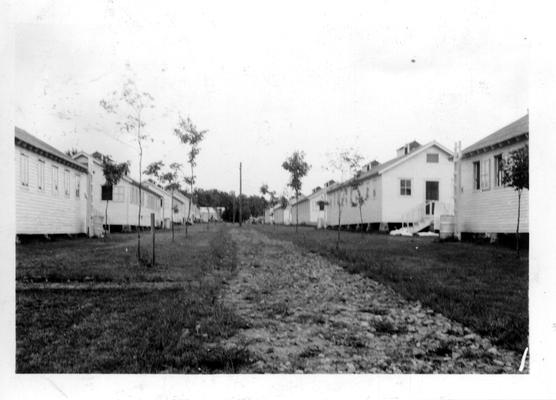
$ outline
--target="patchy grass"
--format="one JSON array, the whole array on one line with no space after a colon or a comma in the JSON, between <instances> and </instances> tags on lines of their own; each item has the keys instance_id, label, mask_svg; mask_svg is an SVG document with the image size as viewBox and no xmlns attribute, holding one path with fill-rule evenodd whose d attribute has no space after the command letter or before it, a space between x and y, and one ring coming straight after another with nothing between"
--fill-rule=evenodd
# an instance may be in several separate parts
<instances>
[{"instance_id":1,"label":"patchy grass","mask_svg":"<svg viewBox=\"0 0 556 400\"><path fill-rule=\"evenodd\" d=\"M381 319L374 322L374 326L377 334L386 334L390 335L395 334L400 334L407 333L407 328L404 326L396 326L392 320L388 319Z\"/></svg>"},{"instance_id":2,"label":"patchy grass","mask_svg":"<svg viewBox=\"0 0 556 400\"><path fill-rule=\"evenodd\" d=\"M527 345L528 339L528 253L524 250L520 259L516 258L515 251L499 246L452 242L439 243L435 238L393 237L386 235L342 232L342 240L339 251L335 248L336 232L316 230L300 226L298 234L294 234L294 227L278 226L255 226L259 230L272 237L291 241L310 252L322 255L343 266L347 271L364 275L388 285L410 300L419 300L425 305L493 339L496 344L509 349L522 352ZM368 310L372 313L383 314L380 310Z\"/></svg>"},{"instance_id":3,"label":"patchy grass","mask_svg":"<svg viewBox=\"0 0 556 400\"><path fill-rule=\"evenodd\" d=\"M18 282L131 282L156 282L179 281L191 279L192 265L205 264L209 260L202 251L210 249L210 241L219 232L214 228L208 232L201 226L190 227L190 237L186 239L184 229L176 229L175 242L171 242L171 233L167 231L157 231L155 249L156 267L147 267L152 253L150 233L144 232L141 238L141 246L143 265L138 266L136 257L137 245L137 234L112 234L107 240L82 238L72 239L61 239L48 242L33 242L16 246L16 278ZM189 270L184 275L184 269Z\"/></svg>"},{"instance_id":4,"label":"patchy grass","mask_svg":"<svg viewBox=\"0 0 556 400\"><path fill-rule=\"evenodd\" d=\"M113 235L110 241L80 239L20 246L17 250L17 276L23 286L30 276L43 281L52 276L58 277L60 282L81 281L88 277L99 282L113 281L120 282L184 282L186 288L133 289L124 287L115 289L79 289L23 289L16 292L16 369L18 373L133 373L184 372L189 373L236 372L243 366L253 361L246 348L222 348L218 342L233 335L247 324L218 301L218 292L235 271L235 249L223 226L217 229L193 231L187 241L181 236L172 244L169 235L162 233L157 247L160 262L153 269L122 264L121 249L132 246L135 236L126 234ZM99 260L95 260L93 253L99 255Z\"/></svg>"}]
</instances>

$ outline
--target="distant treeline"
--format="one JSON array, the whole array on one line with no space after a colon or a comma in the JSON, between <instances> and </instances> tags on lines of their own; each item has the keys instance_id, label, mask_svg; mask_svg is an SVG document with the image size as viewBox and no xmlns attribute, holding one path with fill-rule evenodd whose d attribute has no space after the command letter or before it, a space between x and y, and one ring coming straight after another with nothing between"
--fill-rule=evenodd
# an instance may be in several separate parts
<instances>
[{"instance_id":1,"label":"distant treeline","mask_svg":"<svg viewBox=\"0 0 556 400\"><path fill-rule=\"evenodd\" d=\"M239 221L239 196L235 195L215 189L195 189L193 198L195 203L200 207L225 207L225 211L222 215L223 220L228 222ZM267 207L267 202L263 197L252 195L250 196L242 195L242 219L246 220L252 217L263 217L265 208ZM235 210L235 219L233 214Z\"/></svg>"}]
</instances>

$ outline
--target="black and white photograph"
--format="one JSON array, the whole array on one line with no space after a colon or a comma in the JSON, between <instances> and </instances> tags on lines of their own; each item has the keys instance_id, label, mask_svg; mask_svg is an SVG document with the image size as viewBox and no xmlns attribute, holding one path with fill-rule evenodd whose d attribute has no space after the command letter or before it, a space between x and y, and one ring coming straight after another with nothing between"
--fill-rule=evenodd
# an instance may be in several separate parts
<instances>
[{"instance_id":1,"label":"black and white photograph","mask_svg":"<svg viewBox=\"0 0 556 400\"><path fill-rule=\"evenodd\" d=\"M61 1L9 2L5 46L9 97L3 160L10 203L3 212L7 239L3 241L6 290L8 372L12 375L11 397L34 391L38 398L92 398L92 386L123 399L127 389L149 398L181 398L171 385L199 385L202 391L220 385L220 398L289 397L281 382L306 386L305 397L338 398L343 379L353 379L353 390L369 381L373 389L358 396L387 397L380 384L397 388L392 398L549 398L556 393L547 381L531 390L517 389L548 373L547 348L556 333L556 318L544 299L551 294L547 259L539 249L550 240L553 212L547 199L537 201L535 184L551 191L555 185L541 171L553 148L536 129L535 99L550 76L532 60L537 51L530 6L520 1L388 2L204 2L107 0ZM242 393L235 385L258 384L259 392ZM498 388L479 389L488 382L498 382ZM157 385L159 392L147 391L147 381Z\"/></svg>"}]
</instances>

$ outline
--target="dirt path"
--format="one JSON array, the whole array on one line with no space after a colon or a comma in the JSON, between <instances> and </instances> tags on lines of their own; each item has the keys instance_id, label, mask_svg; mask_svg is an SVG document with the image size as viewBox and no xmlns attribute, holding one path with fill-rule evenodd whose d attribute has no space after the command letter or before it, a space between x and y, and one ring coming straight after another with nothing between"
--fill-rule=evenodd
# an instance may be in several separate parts
<instances>
[{"instance_id":1,"label":"dirt path","mask_svg":"<svg viewBox=\"0 0 556 400\"><path fill-rule=\"evenodd\" d=\"M516 373L519 367L520 355L497 348L487 339L482 338L460 324L421 306L419 302L408 302L392 290L374 281L356 274L349 274L340 267L315 254L304 252L289 242L273 240L254 230L246 227L231 231L238 248L238 274L225 291L222 301L235 309L238 314L247 321L249 328L226 340L223 346L247 348L258 360L243 372L326 373L346 372L353 373L409 372L414 373Z\"/></svg>"}]
</instances>

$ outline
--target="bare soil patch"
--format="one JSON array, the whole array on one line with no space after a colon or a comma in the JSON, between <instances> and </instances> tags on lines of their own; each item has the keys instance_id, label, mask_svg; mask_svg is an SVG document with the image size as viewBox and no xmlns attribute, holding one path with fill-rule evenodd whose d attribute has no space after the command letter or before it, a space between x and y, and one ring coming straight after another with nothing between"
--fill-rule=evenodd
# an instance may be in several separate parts
<instances>
[{"instance_id":1,"label":"bare soil patch","mask_svg":"<svg viewBox=\"0 0 556 400\"><path fill-rule=\"evenodd\" d=\"M249 227L231 230L238 249L238 271L223 293L223 303L233 308L238 316L247 322L246 326L220 344L227 349L247 349L256 362L242 367L241 372L312 373L518 373L520 354L494 346L490 340L424 306L418 301L408 301L390 288L358 274L350 274L336 264L319 255L302 250L290 242L273 239Z\"/></svg>"}]
</instances>

